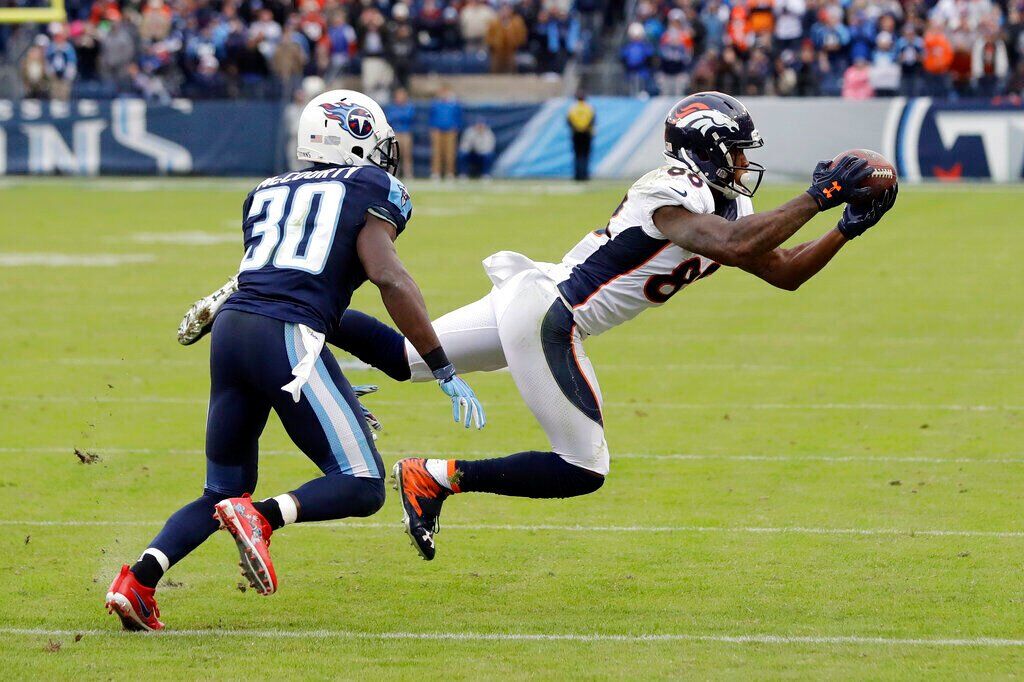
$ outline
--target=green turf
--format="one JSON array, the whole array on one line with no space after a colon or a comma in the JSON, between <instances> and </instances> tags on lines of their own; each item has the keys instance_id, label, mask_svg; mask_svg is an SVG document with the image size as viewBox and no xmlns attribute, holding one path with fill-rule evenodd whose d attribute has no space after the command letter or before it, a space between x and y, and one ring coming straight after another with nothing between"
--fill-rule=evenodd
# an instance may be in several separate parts
<instances>
[{"instance_id":1,"label":"green turf","mask_svg":"<svg viewBox=\"0 0 1024 682\"><path fill-rule=\"evenodd\" d=\"M238 591L234 547L219 535L171 572L159 599L169 631L218 631L180 636L125 636L100 608L106 587L120 563L134 559L170 512L199 493L203 479L207 342L185 350L173 338L180 315L192 300L219 285L238 266L237 223L245 182L11 181L1 186L0 317L0 662L4 679L35 678L500 678L805 677L1010 676L1019 673L1024 647L947 642L943 645L898 640L1023 639L1024 380L1024 241L1018 220L1022 191L990 188L906 188L891 216L796 294L777 291L740 272L724 270L625 327L587 342L604 392L613 473L599 494L562 502L465 495L447 504L437 561L421 562L402 535L394 495L376 517L355 524L289 528L274 537L281 591L270 599ZM460 192L411 183L416 216L398 246L436 315L473 300L488 290L479 260L498 249L519 250L538 260L556 260L587 230L603 224L623 193L618 183L583 190L560 184L463 185ZM388 429L378 444L388 465L401 453L502 454L546 445L505 372L468 377L488 408L489 426L479 434L454 428L444 396L432 385L395 385L376 372L351 371L353 382L379 382L385 390L369 401ZM316 473L271 419L258 492L279 494ZM6 267L12 254L130 255L151 260L114 267ZM625 640L483 639L503 635L629 635ZM800 189L763 189L756 205L772 207ZM160 235L200 232L212 244L161 243ZM372 289L357 294L355 306L382 315ZM396 633L469 635L460 640L397 638ZM71 452L76 447L100 454L102 461L82 466ZM823 217L802 232L814 237L829 224ZM641 634L693 637L640 642ZM732 642L747 635L783 638Z\"/></svg>"}]
</instances>

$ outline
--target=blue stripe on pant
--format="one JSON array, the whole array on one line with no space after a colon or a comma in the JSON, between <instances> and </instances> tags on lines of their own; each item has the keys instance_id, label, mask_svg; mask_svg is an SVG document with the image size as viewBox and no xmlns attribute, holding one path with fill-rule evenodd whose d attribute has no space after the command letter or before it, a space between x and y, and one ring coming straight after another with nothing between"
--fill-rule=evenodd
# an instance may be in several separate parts
<instances>
[{"instance_id":1,"label":"blue stripe on pant","mask_svg":"<svg viewBox=\"0 0 1024 682\"><path fill-rule=\"evenodd\" d=\"M367 437L363 421L346 399L330 375L321 353L306 384L302 387L302 394L312 407L330 444L332 453L342 473L363 477L381 477L381 468L377 465L371 437ZM290 363L294 367L306 352L298 324L285 323L284 335Z\"/></svg>"},{"instance_id":2,"label":"blue stripe on pant","mask_svg":"<svg viewBox=\"0 0 1024 682\"><path fill-rule=\"evenodd\" d=\"M304 352L300 338L296 347L297 325L250 313L227 309L217 315L211 339L211 392L207 430L207 490L226 496L235 496L255 489L258 471L258 441L272 408L276 412L293 442L326 474L347 474L364 478L382 478L383 465L360 413L356 399L336 360L326 348L322 351L299 402L280 388L292 380L292 368Z\"/></svg>"}]
</instances>

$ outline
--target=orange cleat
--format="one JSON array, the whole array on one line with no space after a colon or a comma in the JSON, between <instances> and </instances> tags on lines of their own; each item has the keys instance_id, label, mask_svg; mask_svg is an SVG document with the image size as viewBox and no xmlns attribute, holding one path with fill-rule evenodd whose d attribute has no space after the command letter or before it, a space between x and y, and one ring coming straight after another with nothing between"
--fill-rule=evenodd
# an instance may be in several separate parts
<instances>
[{"instance_id":1,"label":"orange cleat","mask_svg":"<svg viewBox=\"0 0 1024 682\"><path fill-rule=\"evenodd\" d=\"M239 552L242 575L248 579L251 586L264 596L274 594L278 585L276 575L269 552L269 547L272 530L269 523L253 506L250 496L247 494L242 497L226 499L216 504L214 517L220 521L221 527L227 529L234 539Z\"/></svg>"},{"instance_id":2,"label":"orange cleat","mask_svg":"<svg viewBox=\"0 0 1024 682\"><path fill-rule=\"evenodd\" d=\"M408 458L397 461L393 469L393 487L400 492L403 512L403 522L407 533L420 554L426 560L432 560L435 555L434 535L440 530L439 520L442 504L451 493L437 482L425 468L426 459L421 458Z\"/></svg>"},{"instance_id":3,"label":"orange cleat","mask_svg":"<svg viewBox=\"0 0 1024 682\"><path fill-rule=\"evenodd\" d=\"M109 613L118 615L125 631L154 631L163 629L164 625L159 619L160 612L155 599L155 588L150 588L140 584L126 563L112 583L106 596L105 605Z\"/></svg>"}]
</instances>

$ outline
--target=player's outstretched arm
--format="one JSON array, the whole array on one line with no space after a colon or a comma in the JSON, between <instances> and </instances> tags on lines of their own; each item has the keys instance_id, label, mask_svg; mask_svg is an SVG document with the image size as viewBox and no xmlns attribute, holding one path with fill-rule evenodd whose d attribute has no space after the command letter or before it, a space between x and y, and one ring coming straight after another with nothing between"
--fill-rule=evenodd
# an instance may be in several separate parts
<instances>
[{"instance_id":1,"label":"player's outstretched arm","mask_svg":"<svg viewBox=\"0 0 1024 682\"><path fill-rule=\"evenodd\" d=\"M700 215L678 206L665 206L654 212L653 219L656 227L671 241L694 253L704 256L724 265L737 266L755 259L779 247L820 211L827 210L847 201L863 197L869 190L860 188L860 184L871 171L866 161L849 155L834 165L824 162L816 168L811 187L804 193L775 209L743 217L733 221L711 214Z\"/></svg>"},{"instance_id":2,"label":"player's outstretched arm","mask_svg":"<svg viewBox=\"0 0 1024 682\"><path fill-rule=\"evenodd\" d=\"M867 204L851 204L846 207L837 227L815 240L809 241L789 249L777 248L765 254L739 264L740 268L779 288L793 291L822 270L848 241L860 235L879 222L882 217L895 203L899 186L895 186Z\"/></svg>"},{"instance_id":3,"label":"player's outstretched arm","mask_svg":"<svg viewBox=\"0 0 1024 682\"><path fill-rule=\"evenodd\" d=\"M486 424L486 418L482 406L470 386L456 374L456 370L448 360L431 323L421 291L398 257L394 244L398 232L393 224L367 213L367 221L357 237L357 252L367 277L380 291L382 300L393 321L431 369L442 390L452 401L454 421L463 423L467 429L473 422L479 430Z\"/></svg>"}]
</instances>

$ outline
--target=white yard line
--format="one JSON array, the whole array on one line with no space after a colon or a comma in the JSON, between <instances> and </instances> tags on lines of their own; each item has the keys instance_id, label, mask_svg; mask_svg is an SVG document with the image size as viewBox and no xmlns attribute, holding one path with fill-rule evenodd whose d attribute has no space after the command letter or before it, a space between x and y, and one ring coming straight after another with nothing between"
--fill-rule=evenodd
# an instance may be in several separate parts
<instances>
[{"instance_id":1,"label":"white yard line","mask_svg":"<svg viewBox=\"0 0 1024 682\"><path fill-rule=\"evenodd\" d=\"M674 409L685 410L749 410L868 411L938 411L969 412L1024 411L1024 405L931 404L921 403L714 403L656 402L608 401L603 404L607 407L654 410ZM206 405L208 400L204 398L188 398L144 395L120 397L108 396L31 395L27 396L0 395L0 402L14 403L23 402L61 404L78 404L101 403ZM372 399L369 404L407 407L421 405L420 399L411 397L407 400ZM488 401L488 406L520 406L523 402L516 400Z\"/></svg>"},{"instance_id":2,"label":"white yard line","mask_svg":"<svg viewBox=\"0 0 1024 682\"><path fill-rule=\"evenodd\" d=\"M714 526L680 525L672 526L608 525L504 524L446 524L445 529L472 531L540 532L651 534L679 533L684 534L723 534L873 536L1010 538L1024 538L1024 531L986 531L976 530L871 528L865 529L792 526L765 527L757 526ZM116 527L135 526L158 527L163 521L16 520L2 519L0 526L29 527ZM308 529L383 529L396 530L402 527L400 523L338 521L307 524L298 524L293 527Z\"/></svg>"},{"instance_id":3,"label":"white yard line","mask_svg":"<svg viewBox=\"0 0 1024 682\"><path fill-rule=\"evenodd\" d=\"M58 629L1 627L0 635L17 636L71 637L79 635L112 638L123 638L144 636L157 638L176 637L283 639L334 639L391 641L396 640L494 642L567 642L590 643L613 642L642 644L649 643L693 642L736 644L862 646L898 647L903 646L957 648L1024 648L1024 640L988 637L961 638L939 637L934 638L825 635L789 635L758 633L746 634L642 633L540 633L518 632L375 632L317 629L230 630L214 629L172 629L146 635L122 632L115 629Z\"/></svg>"},{"instance_id":4,"label":"white yard line","mask_svg":"<svg viewBox=\"0 0 1024 682\"><path fill-rule=\"evenodd\" d=\"M969 464L986 465L1024 465L1024 455L1001 455L987 458L881 455L815 455L730 454L668 453L620 453L612 452L612 459L700 461L768 462L864 463L924 464L955 465ZM206 452L200 448L99 447L80 445L84 449L101 455L146 455L203 456ZM381 455L387 459L409 456L434 457L494 457L505 456L508 452L475 450L445 451L417 450L391 450L385 447ZM70 455L75 446L62 445L55 446L0 447L0 454L49 454ZM260 455L275 456L303 456L297 448L287 449L260 449Z\"/></svg>"}]
</instances>

